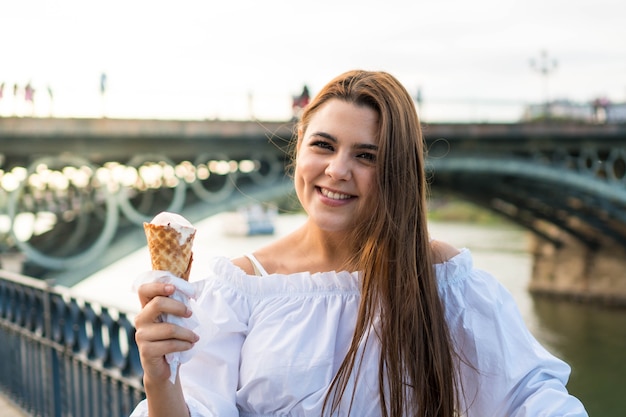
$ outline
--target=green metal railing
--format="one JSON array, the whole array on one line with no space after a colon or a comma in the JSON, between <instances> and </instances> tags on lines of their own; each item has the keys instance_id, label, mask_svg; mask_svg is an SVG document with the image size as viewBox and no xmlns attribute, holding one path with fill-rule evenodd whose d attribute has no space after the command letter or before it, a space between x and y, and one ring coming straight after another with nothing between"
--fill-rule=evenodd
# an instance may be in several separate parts
<instances>
[{"instance_id":1,"label":"green metal railing","mask_svg":"<svg viewBox=\"0 0 626 417\"><path fill-rule=\"evenodd\" d=\"M57 417L65 416L84 417L124 417L129 415L135 406L145 396L141 381L142 370L134 337L134 326L126 313L74 298L65 290L53 287L49 283L6 271L0 271L0 389L28 413L34 416Z\"/></svg>"}]
</instances>

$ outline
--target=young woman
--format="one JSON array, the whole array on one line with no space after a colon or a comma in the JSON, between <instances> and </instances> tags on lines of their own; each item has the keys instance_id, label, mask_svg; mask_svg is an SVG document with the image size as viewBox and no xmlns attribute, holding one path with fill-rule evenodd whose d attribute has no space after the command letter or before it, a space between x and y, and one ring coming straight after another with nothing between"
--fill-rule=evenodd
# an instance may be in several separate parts
<instances>
[{"instance_id":1,"label":"young woman","mask_svg":"<svg viewBox=\"0 0 626 417\"><path fill-rule=\"evenodd\" d=\"M217 258L193 313L167 296L173 293L173 286L155 283L140 286L141 313L136 317L137 339L143 366L147 399L138 406L132 416L424 416L587 416L582 404L565 389L570 368L541 347L527 330L510 295L487 273L473 269L470 253L429 238L426 216L426 181L422 133L411 96L394 77L384 72L349 71L330 81L306 108L298 127L294 151L294 186L308 218L300 229L251 254L232 260ZM190 350L195 345L192 360L182 365L175 383L169 383L170 369L164 358L165 353ZM158 320L163 313L186 317L193 315L203 324L197 333Z\"/></svg>"}]
</instances>

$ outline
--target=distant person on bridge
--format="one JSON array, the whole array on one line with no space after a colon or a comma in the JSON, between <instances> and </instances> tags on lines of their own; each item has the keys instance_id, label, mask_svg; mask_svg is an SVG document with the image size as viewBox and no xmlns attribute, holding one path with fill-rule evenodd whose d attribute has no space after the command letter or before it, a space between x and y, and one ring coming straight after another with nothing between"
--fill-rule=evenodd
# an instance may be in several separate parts
<instances>
[{"instance_id":1,"label":"distant person on bridge","mask_svg":"<svg viewBox=\"0 0 626 417\"><path fill-rule=\"evenodd\" d=\"M307 85L304 85L303 89L300 95L293 97L292 105L293 117L294 121L300 118L305 107L309 104L310 100L310 95L309 90Z\"/></svg>"},{"instance_id":2,"label":"distant person on bridge","mask_svg":"<svg viewBox=\"0 0 626 417\"><path fill-rule=\"evenodd\" d=\"M426 209L427 179L422 132L412 97L394 77L384 72L351 71L340 75L323 88L303 112L294 142L293 176L296 193L308 217L301 228L267 246L233 260L218 257L202 282L205 286L192 311L170 297L174 286L160 283L143 284L138 290L142 308L135 321L147 397L131 416L388 416L486 417L588 416L583 406L565 387L570 371L569 366L546 351L528 331L511 295L489 273L473 268L469 250L459 250L429 235ZM166 353L191 350L194 356L180 367L175 383L171 383ZM163 314L197 318L201 324L197 332L160 321Z\"/></svg>"},{"instance_id":3,"label":"distant person on bridge","mask_svg":"<svg viewBox=\"0 0 626 417\"><path fill-rule=\"evenodd\" d=\"M34 115L35 109L34 99L35 91L31 83L31 81L29 81L25 87L24 92L24 99L28 109L31 116Z\"/></svg>"},{"instance_id":4,"label":"distant person on bridge","mask_svg":"<svg viewBox=\"0 0 626 417\"><path fill-rule=\"evenodd\" d=\"M107 74L103 71L100 75L100 93L101 97L102 113L102 117L106 117L106 104L107 82L108 82L107 78Z\"/></svg>"},{"instance_id":5,"label":"distant person on bridge","mask_svg":"<svg viewBox=\"0 0 626 417\"><path fill-rule=\"evenodd\" d=\"M5 83L6 82L2 82L0 85L0 115L1 117L1 112L2 106L1 108L4 93Z\"/></svg>"}]
</instances>

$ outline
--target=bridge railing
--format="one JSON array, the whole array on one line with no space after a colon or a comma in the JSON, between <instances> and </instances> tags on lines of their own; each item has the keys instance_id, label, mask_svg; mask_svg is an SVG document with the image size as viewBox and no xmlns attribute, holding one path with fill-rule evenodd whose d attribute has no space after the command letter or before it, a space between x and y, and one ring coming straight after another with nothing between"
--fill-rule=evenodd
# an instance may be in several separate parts
<instances>
[{"instance_id":1,"label":"bridge railing","mask_svg":"<svg viewBox=\"0 0 626 417\"><path fill-rule=\"evenodd\" d=\"M134 328L128 314L73 297L65 290L53 286L47 282L0 270L0 368L0 389L31 415L55 417L68 416L111 417L128 416L134 407L144 396L142 381L142 370L134 337Z\"/></svg>"}]
</instances>

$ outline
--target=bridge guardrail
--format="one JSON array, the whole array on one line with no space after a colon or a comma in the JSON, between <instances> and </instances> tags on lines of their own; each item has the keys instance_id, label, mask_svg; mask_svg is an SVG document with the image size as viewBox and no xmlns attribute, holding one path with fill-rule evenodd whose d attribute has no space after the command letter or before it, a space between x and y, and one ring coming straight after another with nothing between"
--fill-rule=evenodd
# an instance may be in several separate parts
<instances>
[{"instance_id":1,"label":"bridge guardrail","mask_svg":"<svg viewBox=\"0 0 626 417\"><path fill-rule=\"evenodd\" d=\"M110 417L127 417L135 406L145 396L142 384L143 373L134 337L135 331L129 315L88 301L72 297L67 290L55 287L47 282L0 270L0 388L26 411L33 415L54 417L69 416Z\"/></svg>"}]
</instances>

